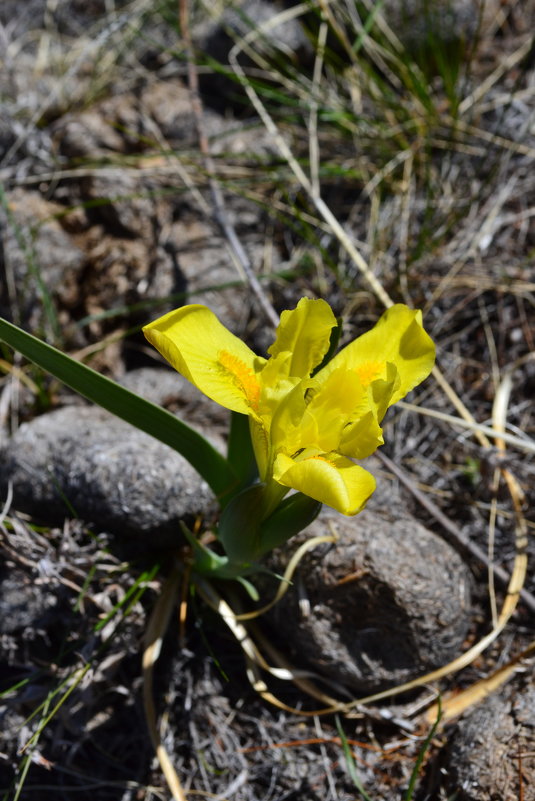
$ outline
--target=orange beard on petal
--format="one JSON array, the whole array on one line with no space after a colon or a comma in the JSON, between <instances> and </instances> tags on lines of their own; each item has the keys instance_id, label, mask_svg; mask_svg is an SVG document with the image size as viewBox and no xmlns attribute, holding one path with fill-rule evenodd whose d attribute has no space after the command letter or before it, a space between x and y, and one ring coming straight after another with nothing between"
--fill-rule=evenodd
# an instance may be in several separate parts
<instances>
[{"instance_id":1,"label":"orange beard on petal","mask_svg":"<svg viewBox=\"0 0 535 801\"><path fill-rule=\"evenodd\" d=\"M373 361L367 362L354 369L356 372L363 386L366 387L373 381L384 373L385 367L385 362Z\"/></svg>"},{"instance_id":2,"label":"orange beard on petal","mask_svg":"<svg viewBox=\"0 0 535 801\"><path fill-rule=\"evenodd\" d=\"M254 411L258 410L260 394L260 385L256 376L253 370L245 365L245 363L237 357L225 350L221 350L218 354L218 362L225 372L232 380L237 388L243 393L249 405Z\"/></svg>"}]
</instances>

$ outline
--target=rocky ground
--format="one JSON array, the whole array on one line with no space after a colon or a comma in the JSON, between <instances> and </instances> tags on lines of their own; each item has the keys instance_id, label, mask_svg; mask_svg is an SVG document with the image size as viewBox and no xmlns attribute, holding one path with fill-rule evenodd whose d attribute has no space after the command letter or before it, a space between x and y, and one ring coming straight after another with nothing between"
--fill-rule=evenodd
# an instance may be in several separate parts
<instances>
[{"instance_id":1,"label":"rocky ground","mask_svg":"<svg viewBox=\"0 0 535 801\"><path fill-rule=\"evenodd\" d=\"M313 76L322 32L317 19L288 15L241 59L273 118L303 164L314 174L314 141L322 154L317 166L322 195L388 294L423 310L446 379L478 420L491 425L508 383L507 432L517 439L501 455L452 424L400 409L389 417L383 459L370 460L379 488L365 512L351 520L324 511L305 536L336 530L340 538L305 555L290 592L260 623L257 639L301 669L314 672L325 691L343 700L368 695L438 669L477 643L492 627L493 601L500 610L515 556L515 524L527 526L529 569L517 608L500 637L458 674L447 673L439 683L356 708L347 718L312 714L319 702L291 683L264 676L281 709L261 698L248 681L243 651L219 617L196 595L189 596L187 626L171 623L156 671L154 692L163 742L190 795L256 801L349 801L365 791L371 799L535 800L535 702L532 655L518 661L508 680L433 731L424 710L438 691L455 693L482 682L532 645L535 608L533 491L533 395L535 387L534 242L535 87L532 3L514 2L438 2L423 13L417 1L405 5L386 1L373 41L350 57L343 44L374 4L338 5L327 19L322 87ZM9 0L0 5L0 219L0 313L193 424L223 450L228 423L225 413L165 367L139 334L141 324L186 301L206 303L258 352L265 352L274 330L228 244L239 239L269 301L279 313L304 295L329 299L349 338L368 328L381 313L381 303L305 192L236 81L214 68L213 58L226 64L233 41L285 9L260 1L209 19L205 7L193 5L191 21L203 107L202 125L222 193L222 207L213 201L199 139L199 120L187 85L188 57L173 3ZM211 522L216 510L208 489L179 454L90 405L0 346L0 735L0 794L4 799L149 799L170 797L153 753L142 700L141 655L148 618L176 557L180 520ZM452 414L451 401L431 379L411 401ZM517 510L503 481L497 486L497 468L506 465L523 492ZM281 571L300 540L272 555L272 566ZM491 550L498 572L493 590L486 563ZM314 97L320 98L316 138L310 115Z\"/></svg>"}]
</instances>

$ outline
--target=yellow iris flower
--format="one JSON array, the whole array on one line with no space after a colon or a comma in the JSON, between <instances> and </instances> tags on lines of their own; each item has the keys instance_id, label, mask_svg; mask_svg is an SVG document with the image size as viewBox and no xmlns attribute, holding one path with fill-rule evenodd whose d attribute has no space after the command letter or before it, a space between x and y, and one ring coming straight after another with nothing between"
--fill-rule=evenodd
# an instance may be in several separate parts
<instances>
[{"instance_id":1,"label":"yellow iris flower","mask_svg":"<svg viewBox=\"0 0 535 801\"><path fill-rule=\"evenodd\" d=\"M144 335L174 367L206 395L224 407L249 417L252 441L261 481L266 483L268 502L261 515L267 517L291 487L347 515L353 515L362 509L375 487L374 477L351 459L364 459L384 442L380 424L387 409L425 379L433 367L435 355L434 344L423 328L421 313L400 304L389 308L372 329L347 345L323 367L317 370L329 350L331 332L338 324L333 312L325 301L302 298L295 309L283 312L267 361L257 355L220 323L212 311L201 305L188 305L171 312L144 327Z\"/></svg>"}]
</instances>

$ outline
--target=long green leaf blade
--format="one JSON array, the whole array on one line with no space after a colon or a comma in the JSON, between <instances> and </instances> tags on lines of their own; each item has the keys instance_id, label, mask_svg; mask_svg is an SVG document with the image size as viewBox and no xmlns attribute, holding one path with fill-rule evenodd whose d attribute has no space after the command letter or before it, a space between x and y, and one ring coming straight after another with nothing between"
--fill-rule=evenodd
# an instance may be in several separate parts
<instances>
[{"instance_id":1,"label":"long green leaf blade","mask_svg":"<svg viewBox=\"0 0 535 801\"><path fill-rule=\"evenodd\" d=\"M0 339L41 368L51 374L86 398L171 447L183 455L205 480L224 506L238 486L238 481L228 461L200 434L166 410L142 398L92 369L0 317Z\"/></svg>"}]
</instances>

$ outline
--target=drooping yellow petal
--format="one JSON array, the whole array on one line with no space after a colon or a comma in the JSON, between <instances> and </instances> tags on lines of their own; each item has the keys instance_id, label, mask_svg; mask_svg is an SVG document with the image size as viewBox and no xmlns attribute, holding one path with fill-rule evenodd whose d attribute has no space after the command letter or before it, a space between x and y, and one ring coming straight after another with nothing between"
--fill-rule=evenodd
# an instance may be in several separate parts
<instances>
[{"instance_id":1,"label":"drooping yellow petal","mask_svg":"<svg viewBox=\"0 0 535 801\"><path fill-rule=\"evenodd\" d=\"M349 344L332 359L317 375L318 380L324 380L333 371L339 367L355 370L364 384L371 384L378 379L389 380L387 374L387 363L391 363L396 367L400 382L395 388L388 402L388 406L395 403L426 378L432 370L435 358L435 346L423 327L421 312L411 310L403 304L396 304L386 311L373 328Z\"/></svg>"},{"instance_id":2,"label":"drooping yellow petal","mask_svg":"<svg viewBox=\"0 0 535 801\"><path fill-rule=\"evenodd\" d=\"M146 338L170 363L177 370L209 397L226 408L248 415L257 416L261 389L258 374L265 362L220 323L214 313L205 306L195 304L182 307L163 316L143 328Z\"/></svg>"},{"instance_id":3,"label":"drooping yellow petal","mask_svg":"<svg viewBox=\"0 0 535 801\"><path fill-rule=\"evenodd\" d=\"M354 464L348 458L332 453L313 456L295 461L282 453L277 456L274 465L274 479L279 483L297 490L329 506L346 515L354 515L362 509L376 487L375 479L363 468Z\"/></svg>"},{"instance_id":4,"label":"drooping yellow petal","mask_svg":"<svg viewBox=\"0 0 535 801\"><path fill-rule=\"evenodd\" d=\"M302 297L295 309L283 311L277 331L275 341L268 350L269 354L274 357L283 352L291 352L291 358L285 367L288 371L288 375L300 378L307 378L321 362L329 348L331 331L338 323L329 305L321 299L314 300Z\"/></svg>"}]
</instances>

